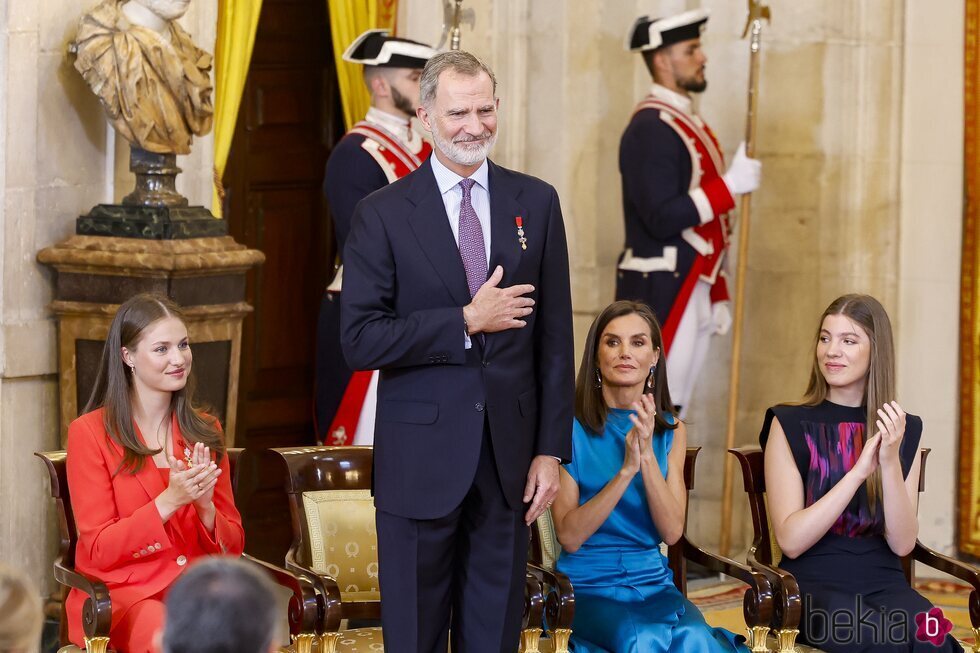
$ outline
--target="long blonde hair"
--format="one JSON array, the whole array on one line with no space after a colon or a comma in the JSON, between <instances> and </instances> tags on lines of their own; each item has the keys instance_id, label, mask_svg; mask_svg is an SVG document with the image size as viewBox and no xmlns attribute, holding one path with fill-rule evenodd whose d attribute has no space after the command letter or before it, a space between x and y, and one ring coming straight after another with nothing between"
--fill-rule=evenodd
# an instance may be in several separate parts
<instances>
[{"instance_id":1,"label":"long blonde hair","mask_svg":"<svg viewBox=\"0 0 980 653\"><path fill-rule=\"evenodd\" d=\"M866 412L864 443L876 432L877 409L896 398L895 359L893 333L889 317L880 302L873 297L861 294L847 294L836 299L827 307L820 319L815 337L813 363L807 388L801 405L815 406L827 399L829 387L815 354L824 319L831 315L842 315L860 326L868 335L870 346L869 368L866 379L863 402ZM871 513L876 515L878 502L882 494L880 466L866 481L866 485Z\"/></svg>"},{"instance_id":2,"label":"long blonde hair","mask_svg":"<svg viewBox=\"0 0 980 653\"><path fill-rule=\"evenodd\" d=\"M23 573L0 564L0 653L16 653L35 650L39 644L43 618L42 606L39 594Z\"/></svg>"}]
</instances>

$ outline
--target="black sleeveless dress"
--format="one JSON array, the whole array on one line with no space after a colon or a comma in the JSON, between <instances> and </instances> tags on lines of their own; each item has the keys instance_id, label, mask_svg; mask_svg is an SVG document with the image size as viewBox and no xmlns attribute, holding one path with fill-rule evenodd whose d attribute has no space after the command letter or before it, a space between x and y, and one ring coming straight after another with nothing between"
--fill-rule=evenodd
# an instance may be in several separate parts
<instances>
[{"instance_id":1,"label":"black sleeveless dress","mask_svg":"<svg viewBox=\"0 0 980 653\"><path fill-rule=\"evenodd\" d=\"M903 651L928 652L964 650L947 632L951 626L926 599L912 589L903 574L900 558L887 546L882 509L871 514L866 488L863 484L828 533L795 560L784 556L779 566L796 576L804 601L799 640L828 652L883 651ZM765 448L774 416L785 433L804 486L805 506L810 506L826 494L857 462L863 447L866 416L865 407L848 407L826 401L816 406L774 406L767 411L759 442ZM899 452L903 477L907 476L918 453L922 429L921 418L907 414L905 434Z\"/></svg>"}]
</instances>

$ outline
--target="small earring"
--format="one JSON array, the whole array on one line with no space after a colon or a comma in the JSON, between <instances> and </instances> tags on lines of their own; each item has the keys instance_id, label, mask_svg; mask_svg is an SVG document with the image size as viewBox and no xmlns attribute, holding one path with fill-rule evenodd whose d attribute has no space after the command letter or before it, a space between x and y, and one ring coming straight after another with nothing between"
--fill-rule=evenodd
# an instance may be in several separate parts
<instances>
[{"instance_id":1,"label":"small earring","mask_svg":"<svg viewBox=\"0 0 980 653\"><path fill-rule=\"evenodd\" d=\"M656 365L652 365L650 369L650 373L648 377L647 384L647 388L652 389L654 386L654 379L656 371Z\"/></svg>"},{"instance_id":2,"label":"small earring","mask_svg":"<svg viewBox=\"0 0 980 653\"><path fill-rule=\"evenodd\" d=\"M598 389L602 387L602 380L599 369L595 367L595 377L594 388Z\"/></svg>"},{"instance_id":3,"label":"small earring","mask_svg":"<svg viewBox=\"0 0 980 653\"><path fill-rule=\"evenodd\" d=\"M129 363L129 366L132 374L135 375L135 364L131 363Z\"/></svg>"}]
</instances>

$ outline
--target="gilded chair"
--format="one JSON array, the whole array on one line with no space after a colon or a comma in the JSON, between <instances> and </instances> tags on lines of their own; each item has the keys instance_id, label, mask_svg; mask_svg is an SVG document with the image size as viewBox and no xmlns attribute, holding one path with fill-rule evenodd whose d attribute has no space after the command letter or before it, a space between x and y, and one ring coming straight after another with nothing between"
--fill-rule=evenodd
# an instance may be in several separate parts
<instances>
[{"instance_id":1,"label":"gilded chair","mask_svg":"<svg viewBox=\"0 0 980 653\"><path fill-rule=\"evenodd\" d=\"M754 537L747 556L749 565L767 576L772 584L775 599L771 625L774 637L773 649L781 653L819 651L814 648L795 643L802 614L802 596L795 577L778 566L782 555L772 527L768 511L764 471L764 453L759 447L742 447L728 450L737 458L741 468L744 489L748 496L753 523ZM917 541L912 553L902 558L905 574L910 584L914 581L914 563L918 562L962 580L972 586L969 602L969 612L974 634L973 652L980 652L980 570L930 549ZM920 451L920 473L918 491L921 495L925 488L926 462L930 449L923 447Z\"/></svg>"},{"instance_id":2,"label":"gilded chair","mask_svg":"<svg viewBox=\"0 0 980 653\"><path fill-rule=\"evenodd\" d=\"M694 544L685 533L677 542L667 548L668 563L673 573L675 587L687 597L687 562L694 562L713 572L736 578L748 586L743 598L743 615L747 628L747 644L754 653L762 653L768 650L766 644L773 608L773 590L766 576L746 565L707 551ZM565 653L574 615L574 590L567 577L554 569L560 550L550 512L546 511L535 523L532 534L529 558L546 586L546 617L555 653ZM701 447L690 447L685 454L684 479L688 495L694 487L696 459Z\"/></svg>"},{"instance_id":3,"label":"gilded chair","mask_svg":"<svg viewBox=\"0 0 980 653\"><path fill-rule=\"evenodd\" d=\"M69 588L76 588L89 595L83 606L84 649L90 653L105 653L108 649L111 620L111 602L107 586L97 578L79 572L74 566L78 538L67 480L66 451L35 452L44 463L50 475L51 493L56 502L59 520L60 540L59 553L53 564L55 580L64 587L63 599ZM308 643L313 641L317 628L318 608L314 585L306 579L269 564L247 556L243 557L265 571L273 581L290 593L288 613L289 632L296 646L282 650L286 653L310 653ZM61 612L60 653L74 653L84 650L68 642L64 601ZM229 449L228 453L233 485L241 449Z\"/></svg>"},{"instance_id":4,"label":"gilded chair","mask_svg":"<svg viewBox=\"0 0 980 653\"><path fill-rule=\"evenodd\" d=\"M286 557L286 569L317 583L320 606L319 653L357 653L383 650L382 628L375 626L345 628L344 621L376 621L380 619L380 594L378 580L377 538L374 505L371 489L373 448L361 446L319 446L271 449L282 457L288 470L286 485L292 521L293 541ZM525 586L525 608L521 647L528 653L536 653L544 607L543 589L536 577L528 574Z\"/></svg>"}]
</instances>

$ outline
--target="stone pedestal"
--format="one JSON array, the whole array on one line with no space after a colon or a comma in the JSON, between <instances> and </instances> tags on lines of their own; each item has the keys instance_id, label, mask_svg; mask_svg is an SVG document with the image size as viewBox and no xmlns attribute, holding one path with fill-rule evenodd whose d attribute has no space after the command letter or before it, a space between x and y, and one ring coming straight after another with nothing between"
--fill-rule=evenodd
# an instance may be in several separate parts
<instances>
[{"instance_id":1,"label":"stone pedestal","mask_svg":"<svg viewBox=\"0 0 980 653\"><path fill-rule=\"evenodd\" d=\"M57 270L55 299L50 306L58 321L61 438L64 446L68 425L86 405L94 382L107 330L119 305L139 292L157 292L168 296L184 308L193 353L198 399L210 406L224 425L228 447L234 445L243 318L253 309L245 300L246 272L264 261L264 255L235 242L230 236L173 240L156 240L78 235L38 252L38 260Z\"/></svg>"}]
</instances>

